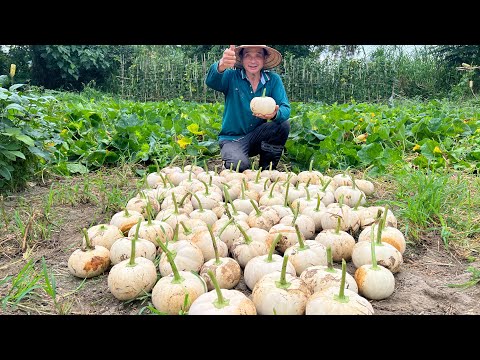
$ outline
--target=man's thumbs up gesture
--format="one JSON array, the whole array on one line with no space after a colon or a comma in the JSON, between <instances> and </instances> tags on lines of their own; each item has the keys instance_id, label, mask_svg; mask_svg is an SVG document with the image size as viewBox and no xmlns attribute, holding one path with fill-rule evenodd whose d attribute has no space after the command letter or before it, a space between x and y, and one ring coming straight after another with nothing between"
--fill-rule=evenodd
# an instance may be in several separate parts
<instances>
[{"instance_id":1,"label":"man's thumbs up gesture","mask_svg":"<svg viewBox=\"0 0 480 360\"><path fill-rule=\"evenodd\" d=\"M225 69L234 67L234 66L236 62L235 49L235 45L230 45L230 47L224 50L223 55L219 62L218 69L219 72L223 72Z\"/></svg>"}]
</instances>

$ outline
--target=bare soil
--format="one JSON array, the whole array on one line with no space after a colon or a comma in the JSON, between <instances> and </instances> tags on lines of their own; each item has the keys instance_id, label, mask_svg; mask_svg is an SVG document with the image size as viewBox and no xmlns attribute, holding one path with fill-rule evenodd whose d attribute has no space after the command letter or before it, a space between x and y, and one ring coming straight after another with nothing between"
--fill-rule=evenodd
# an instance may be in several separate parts
<instances>
[{"instance_id":1,"label":"bare soil","mask_svg":"<svg viewBox=\"0 0 480 360\"><path fill-rule=\"evenodd\" d=\"M40 258L45 258L48 269L53 273L56 283L56 306L51 298L42 289L38 289L15 306L7 303L0 307L0 314L44 314L123 315L147 314L152 313L147 309L149 297L129 302L118 301L107 289L107 273L85 281L69 274L67 266L68 258L81 242L82 235L81 229L103 222L108 223L113 212L85 199L73 205L55 204L51 213L56 214L54 219L43 222L51 225L52 231L50 240L38 240L39 236L34 234L32 224L24 241L19 231L12 233L10 221L10 230L0 221L0 281L11 275L14 279L30 258L36 261L35 269L40 274L42 270ZM395 274L395 291L389 298L379 301L371 301L376 315L455 315L480 314L480 286L475 285L464 289L449 287L448 284L462 284L471 279L471 273L466 270L470 266L480 268L479 260L470 263L454 253L446 251L439 234L432 232L420 240L420 246L409 243L403 257L404 261L399 272ZM20 209L19 202L22 198L28 202L29 208L38 211L37 216L30 222L40 221L44 210L44 200L50 190L51 184L57 185L66 180L55 179L43 184L39 183L14 196L5 197L4 209L8 214ZM0 303L11 293L11 279L0 286ZM124 186L125 191L133 191L138 178L131 174L132 182ZM236 287L248 295L251 294L242 280ZM355 269L350 262L348 272L353 275ZM70 185L75 183L75 179L69 179Z\"/></svg>"}]
</instances>

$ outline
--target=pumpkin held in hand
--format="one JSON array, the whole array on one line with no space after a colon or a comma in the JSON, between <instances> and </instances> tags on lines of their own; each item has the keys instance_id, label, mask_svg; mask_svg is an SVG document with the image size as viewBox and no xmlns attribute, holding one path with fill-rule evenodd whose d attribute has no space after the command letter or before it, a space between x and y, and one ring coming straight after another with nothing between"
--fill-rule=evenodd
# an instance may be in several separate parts
<instances>
[{"instance_id":1,"label":"pumpkin held in hand","mask_svg":"<svg viewBox=\"0 0 480 360\"><path fill-rule=\"evenodd\" d=\"M256 97L253 98L250 103L250 108L253 114L257 114L266 115L271 114L275 111L276 103L274 99L270 97L266 96L265 97L266 87L263 91L263 92L262 96Z\"/></svg>"}]
</instances>

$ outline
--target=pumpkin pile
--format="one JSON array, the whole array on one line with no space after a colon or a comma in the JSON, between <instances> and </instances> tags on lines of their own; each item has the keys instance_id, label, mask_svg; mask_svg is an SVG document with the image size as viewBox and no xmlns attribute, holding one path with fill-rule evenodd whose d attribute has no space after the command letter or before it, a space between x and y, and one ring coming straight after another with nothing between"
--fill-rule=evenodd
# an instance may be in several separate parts
<instances>
[{"instance_id":1,"label":"pumpkin pile","mask_svg":"<svg viewBox=\"0 0 480 360\"><path fill-rule=\"evenodd\" d=\"M249 169L239 173L232 168L216 172L195 165L159 167L145 178L148 186L127 202L123 210L113 215L109 223L95 225L83 232L83 246L72 253L68 261L68 268L72 275L87 279L108 272L108 289L115 298L124 301L151 293L151 302L158 311L167 314L237 314L241 315L296 314L373 314L372 300L380 300L391 296L395 288L395 274L400 270L406 245L405 237L397 227L397 219L388 206L367 205L376 188L371 181L355 178L349 171L330 177L312 169L311 163L309 169L298 173L268 169ZM346 262L354 264L355 272L350 275L346 270ZM249 291L238 291L241 280Z\"/></svg>"}]
</instances>

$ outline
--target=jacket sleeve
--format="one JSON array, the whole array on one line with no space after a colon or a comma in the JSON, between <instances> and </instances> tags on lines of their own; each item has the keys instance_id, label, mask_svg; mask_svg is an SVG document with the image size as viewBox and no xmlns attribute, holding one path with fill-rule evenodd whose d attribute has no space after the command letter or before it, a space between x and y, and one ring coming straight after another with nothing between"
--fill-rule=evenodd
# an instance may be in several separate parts
<instances>
[{"instance_id":1,"label":"jacket sleeve","mask_svg":"<svg viewBox=\"0 0 480 360\"><path fill-rule=\"evenodd\" d=\"M215 90L226 94L228 88L228 84L229 72L232 70L226 69L222 74L218 70L218 61L211 65L207 74L205 82L207 86Z\"/></svg>"}]
</instances>

